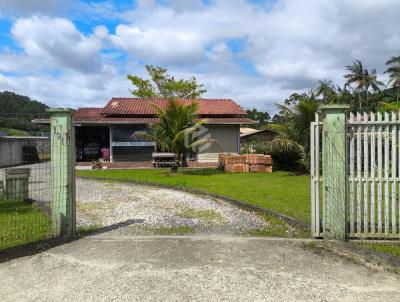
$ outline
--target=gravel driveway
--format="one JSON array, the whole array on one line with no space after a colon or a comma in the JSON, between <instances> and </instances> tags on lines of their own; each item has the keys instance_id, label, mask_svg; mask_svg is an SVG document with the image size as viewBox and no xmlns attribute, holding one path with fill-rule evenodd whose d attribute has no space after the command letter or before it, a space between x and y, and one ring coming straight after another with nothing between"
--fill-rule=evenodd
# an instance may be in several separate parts
<instances>
[{"instance_id":1,"label":"gravel driveway","mask_svg":"<svg viewBox=\"0 0 400 302\"><path fill-rule=\"evenodd\" d=\"M125 235L136 234L207 233L242 234L248 233L252 230L268 228L268 223L261 217L254 213L242 210L224 201L195 195L171 189L158 188L134 184L127 184L115 182L108 182L77 178L77 220L78 228L84 226L94 226L101 227L117 225L122 222L126 222L127 227L119 228L115 231Z\"/></svg>"}]
</instances>

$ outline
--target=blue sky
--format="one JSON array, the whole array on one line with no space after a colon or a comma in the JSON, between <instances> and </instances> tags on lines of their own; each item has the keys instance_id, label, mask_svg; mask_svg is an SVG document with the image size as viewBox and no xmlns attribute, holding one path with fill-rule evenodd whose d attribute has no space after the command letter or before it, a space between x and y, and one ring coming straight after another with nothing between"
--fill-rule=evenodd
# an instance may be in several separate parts
<instances>
[{"instance_id":1,"label":"blue sky","mask_svg":"<svg viewBox=\"0 0 400 302\"><path fill-rule=\"evenodd\" d=\"M344 66L359 58L369 68L376 67L383 81L384 62L391 56L400 55L400 17L400 0L325 0L139 0L135 1L87 0L1 0L0 5L0 90L8 90L27 95L50 105L76 108L82 106L102 106L112 96L129 96L130 83L126 78L127 73L145 76L145 65L150 64L167 67L170 74L183 78L188 78L194 75L208 90L206 97L234 99L247 109L253 107L271 112L275 111L275 105L296 91L307 91L318 86L318 80L328 79L340 85L343 83Z\"/></svg>"}]
</instances>

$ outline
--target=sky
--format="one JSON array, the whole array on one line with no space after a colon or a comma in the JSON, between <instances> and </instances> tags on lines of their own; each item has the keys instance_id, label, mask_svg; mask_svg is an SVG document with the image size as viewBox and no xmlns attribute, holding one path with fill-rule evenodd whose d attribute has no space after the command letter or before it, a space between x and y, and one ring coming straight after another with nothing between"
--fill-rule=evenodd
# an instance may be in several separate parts
<instances>
[{"instance_id":1,"label":"sky","mask_svg":"<svg viewBox=\"0 0 400 302\"><path fill-rule=\"evenodd\" d=\"M400 55L400 0L185 0L64 0L0 0L0 91L6 90L25 95L54 107L71 107L103 106L112 97L128 97L133 87L126 77L129 73L146 77L145 64L166 67L172 76L188 79L193 76L208 89L205 98L232 98L245 108L255 108L273 113L277 105L294 92L309 91L317 86L319 80L328 79L341 86L344 81L345 67L358 58L369 68L376 68L381 79L385 80L385 62L390 56Z\"/></svg>"}]
</instances>

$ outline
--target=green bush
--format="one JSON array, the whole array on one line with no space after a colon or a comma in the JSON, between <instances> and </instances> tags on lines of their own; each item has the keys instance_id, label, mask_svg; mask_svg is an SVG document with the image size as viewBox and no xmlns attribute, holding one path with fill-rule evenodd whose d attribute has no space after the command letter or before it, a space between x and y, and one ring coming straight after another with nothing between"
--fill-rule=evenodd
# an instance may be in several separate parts
<instances>
[{"instance_id":1,"label":"green bush","mask_svg":"<svg viewBox=\"0 0 400 302\"><path fill-rule=\"evenodd\" d=\"M291 140L283 138L275 138L270 144L270 155L272 156L274 163L274 169L293 170L304 169L303 165L304 153L303 147L297 143Z\"/></svg>"},{"instance_id":2,"label":"green bush","mask_svg":"<svg viewBox=\"0 0 400 302\"><path fill-rule=\"evenodd\" d=\"M241 147L241 154L270 154L271 149L270 145L266 142L260 142L256 140L255 140L250 143L246 144L243 144Z\"/></svg>"}]
</instances>

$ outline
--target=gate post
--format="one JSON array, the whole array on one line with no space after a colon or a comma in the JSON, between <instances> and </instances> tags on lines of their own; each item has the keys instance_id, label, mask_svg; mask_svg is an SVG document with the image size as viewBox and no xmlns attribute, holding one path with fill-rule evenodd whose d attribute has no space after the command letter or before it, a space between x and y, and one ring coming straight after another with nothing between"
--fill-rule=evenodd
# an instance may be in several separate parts
<instances>
[{"instance_id":1,"label":"gate post","mask_svg":"<svg viewBox=\"0 0 400 302\"><path fill-rule=\"evenodd\" d=\"M74 111L71 109L48 109L51 116L51 207L51 214L53 234L57 236L60 235L69 237L73 237L75 233L75 223L76 219L75 208L75 143L75 136L72 116Z\"/></svg>"},{"instance_id":2,"label":"gate post","mask_svg":"<svg viewBox=\"0 0 400 302\"><path fill-rule=\"evenodd\" d=\"M348 105L331 104L321 106L320 110L323 115L323 182L323 191L324 211L323 216L324 224L323 228L324 234L324 238L341 239L346 239L346 200L347 196L346 183L347 179L346 160L346 113L349 109Z\"/></svg>"}]
</instances>

